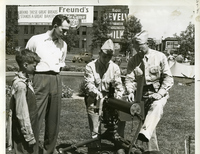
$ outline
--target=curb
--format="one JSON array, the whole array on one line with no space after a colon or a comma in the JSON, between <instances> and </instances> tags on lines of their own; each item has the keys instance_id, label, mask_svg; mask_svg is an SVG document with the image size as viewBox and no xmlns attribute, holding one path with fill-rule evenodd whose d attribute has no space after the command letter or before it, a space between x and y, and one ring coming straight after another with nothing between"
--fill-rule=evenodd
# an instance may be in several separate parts
<instances>
[{"instance_id":1,"label":"curb","mask_svg":"<svg viewBox=\"0 0 200 154\"><path fill-rule=\"evenodd\" d=\"M79 76L83 77L84 76L84 72L80 72L66 71L61 71L60 74L62 76ZM10 77L15 76L15 73L17 72L6 72L6 77Z\"/></svg>"}]
</instances>

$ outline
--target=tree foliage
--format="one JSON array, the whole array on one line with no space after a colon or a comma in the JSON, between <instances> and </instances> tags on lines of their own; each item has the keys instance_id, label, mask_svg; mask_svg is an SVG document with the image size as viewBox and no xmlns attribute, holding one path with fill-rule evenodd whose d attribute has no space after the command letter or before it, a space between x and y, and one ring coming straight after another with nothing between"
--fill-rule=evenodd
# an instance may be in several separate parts
<instances>
[{"instance_id":1,"label":"tree foliage","mask_svg":"<svg viewBox=\"0 0 200 154\"><path fill-rule=\"evenodd\" d=\"M107 18L104 16L103 16L99 18L95 21L94 20L92 31L92 44L89 46L91 46L91 50L92 49L96 48L102 45L106 40L110 38L109 35L111 31L111 30L109 26L109 18Z\"/></svg>"},{"instance_id":2,"label":"tree foliage","mask_svg":"<svg viewBox=\"0 0 200 154\"><path fill-rule=\"evenodd\" d=\"M15 41L14 34L18 33L18 9L17 5L15 6L16 5L8 6L10 5L6 6L6 54L14 54Z\"/></svg>"},{"instance_id":3,"label":"tree foliage","mask_svg":"<svg viewBox=\"0 0 200 154\"><path fill-rule=\"evenodd\" d=\"M66 36L63 37L63 39L67 44L67 48L69 52L76 46L76 42L79 41L79 38L77 34L77 30L75 30L71 28L70 28Z\"/></svg>"},{"instance_id":4,"label":"tree foliage","mask_svg":"<svg viewBox=\"0 0 200 154\"><path fill-rule=\"evenodd\" d=\"M122 45L121 52L125 53L127 51L132 52L132 51L135 46L135 40L134 38L135 34L139 33L141 31L142 27L142 26L139 19L138 19L134 16L130 16L125 22L124 20L124 25L125 29L122 37L121 47Z\"/></svg>"},{"instance_id":5,"label":"tree foliage","mask_svg":"<svg viewBox=\"0 0 200 154\"><path fill-rule=\"evenodd\" d=\"M193 24L190 22L186 29L186 30L181 32L180 35L174 34L174 38L175 37L178 39L180 47L179 49L179 53L183 54L185 56L189 53L187 52L193 53L194 56L194 49L195 45L194 47L195 39L195 29L194 24Z\"/></svg>"}]
</instances>

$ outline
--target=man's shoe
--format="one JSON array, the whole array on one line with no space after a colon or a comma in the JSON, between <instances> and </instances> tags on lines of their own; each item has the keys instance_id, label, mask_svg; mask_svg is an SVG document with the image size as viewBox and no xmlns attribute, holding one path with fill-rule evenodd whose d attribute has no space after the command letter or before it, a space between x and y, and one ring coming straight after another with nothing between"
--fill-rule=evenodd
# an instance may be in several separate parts
<instances>
[{"instance_id":1,"label":"man's shoe","mask_svg":"<svg viewBox=\"0 0 200 154\"><path fill-rule=\"evenodd\" d=\"M140 133L139 132L138 139L139 140L145 142L149 142L149 141L145 136L144 134Z\"/></svg>"}]
</instances>

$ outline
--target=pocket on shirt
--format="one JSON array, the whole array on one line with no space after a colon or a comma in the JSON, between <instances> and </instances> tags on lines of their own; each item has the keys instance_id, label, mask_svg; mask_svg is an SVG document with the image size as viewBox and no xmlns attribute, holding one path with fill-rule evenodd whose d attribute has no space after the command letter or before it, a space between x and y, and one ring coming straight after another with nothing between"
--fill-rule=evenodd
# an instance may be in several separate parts
<instances>
[{"instance_id":1,"label":"pocket on shirt","mask_svg":"<svg viewBox=\"0 0 200 154\"><path fill-rule=\"evenodd\" d=\"M151 81L153 81L159 78L160 78L160 68L161 70L160 66L153 66L149 68L149 75L151 79Z\"/></svg>"}]
</instances>

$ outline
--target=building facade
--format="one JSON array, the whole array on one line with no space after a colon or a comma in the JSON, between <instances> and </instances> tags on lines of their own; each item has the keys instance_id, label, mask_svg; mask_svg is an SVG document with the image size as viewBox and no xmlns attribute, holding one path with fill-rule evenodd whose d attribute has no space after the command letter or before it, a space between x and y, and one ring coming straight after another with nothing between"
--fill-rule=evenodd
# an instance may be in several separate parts
<instances>
[{"instance_id":1,"label":"building facade","mask_svg":"<svg viewBox=\"0 0 200 154\"><path fill-rule=\"evenodd\" d=\"M168 37L166 38L162 41L163 49L164 52L168 52L172 51L173 53L177 53L179 49L180 46L179 43L178 39L173 37Z\"/></svg>"},{"instance_id":2,"label":"building facade","mask_svg":"<svg viewBox=\"0 0 200 154\"><path fill-rule=\"evenodd\" d=\"M89 8L93 7L92 11L92 22L88 23L81 22L81 23L77 29L76 29L79 40L75 42L75 46L71 52L76 52L74 53L85 51L89 51L90 53L91 49L90 46L92 42L92 24L101 17L106 14L109 19L110 19L111 36L115 44L119 43L123 34L124 27L123 24L124 21L128 15L129 11L129 9L127 5L116 5L110 6L112 5L107 5L105 6L88 6L88 8ZM31 22L26 22L22 21L19 23L20 18L23 13L23 16L31 16L27 14L26 13L27 9L25 10L21 9L21 8L25 8L30 6L21 6L14 5L16 6L11 5L13 6L6 5L7 18L13 14L14 14L14 11L18 10L18 20L18 25L16 25L18 30L17 32L13 33L13 37L12 46L15 47L25 47L28 40L34 35L46 32L47 30L51 29L51 24L46 24L44 21L41 25L41 23ZM81 17L82 18L86 20L86 18L82 13L78 14L80 20ZM66 12L68 8L67 9L67 5L66 8L62 7L63 10L60 10ZM43 16L46 12L46 10L40 11ZM97 47L96 51L92 51L93 53L98 52L99 49ZM35 12L33 10L31 13L32 17L33 16ZM87 8L82 6L80 9L84 9L86 10ZM52 7L50 6L43 6L43 8L48 7ZM70 14L71 17L74 14ZM70 8L73 6L69 6ZM38 10L34 10L37 11L38 14ZM17 20L17 19L13 19L13 20ZM39 19L39 14L38 17Z\"/></svg>"}]
</instances>

